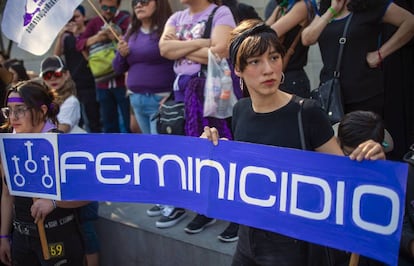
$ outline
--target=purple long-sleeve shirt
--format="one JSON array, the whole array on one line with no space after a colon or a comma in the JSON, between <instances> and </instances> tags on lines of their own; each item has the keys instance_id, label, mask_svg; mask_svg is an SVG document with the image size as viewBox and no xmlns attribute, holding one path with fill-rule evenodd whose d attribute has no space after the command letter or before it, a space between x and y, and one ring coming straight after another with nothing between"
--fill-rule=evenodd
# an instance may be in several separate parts
<instances>
[{"instance_id":1,"label":"purple long-sleeve shirt","mask_svg":"<svg viewBox=\"0 0 414 266\"><path fill-rule=\"evenodd\" d=\"M172 91L175 74L173 70L173 65L174 61L166 59L160 55L159 46L158 47L159 38L155 32L147 34L139 30L138 34L132 34L128 41L129 53L126 57L122 57L118 51L113 62L113 67L116 72L121 73L128 72L127 79L126 81L128 89L135 93L153 93L170 92Z\"/></svg>"}]
</instances>

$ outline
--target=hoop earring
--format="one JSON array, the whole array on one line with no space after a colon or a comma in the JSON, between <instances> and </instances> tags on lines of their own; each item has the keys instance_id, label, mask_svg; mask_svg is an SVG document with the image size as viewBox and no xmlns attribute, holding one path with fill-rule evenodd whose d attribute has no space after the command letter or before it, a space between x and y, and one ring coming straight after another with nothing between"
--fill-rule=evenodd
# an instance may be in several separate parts
<instances>
[{"instance_id":1,"label":"hoop earring","mask_svg":"<svg viewBox=\"0 0 414 266\"><path fill-rule=\"evenodd\" d=\"M283 84L285 80L285 76L283 72L281 72L281 79L280 84Z\"/></svg>"},{"instance_id":2,"label":"hoop earring","mask_svg":"<svg viewBox=\"0 0 414 266\"><path fill-rule=\"evenodd\" d=\"M239 85L242 92L244 89L244 83L242 78L239 78Z\"/></svg>"}]
</instances>

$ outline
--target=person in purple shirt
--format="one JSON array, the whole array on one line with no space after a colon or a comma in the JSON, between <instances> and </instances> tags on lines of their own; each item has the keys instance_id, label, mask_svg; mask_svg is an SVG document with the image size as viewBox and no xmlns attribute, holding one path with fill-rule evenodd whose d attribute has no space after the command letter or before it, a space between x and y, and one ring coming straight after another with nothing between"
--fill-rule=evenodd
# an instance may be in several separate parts
<instances>
[{"instance_id":1,"label":"person in purple shirt","mask_svg":"<svg viewBox=\"0 0 414 266\"><path fill-rule=\"evenodd\" d=\"M185 132L187 136L199 136L202 132L205 125L214 126L220 128L225 137L231 138L231 131L226 120L202 116L203 100L205 76L202 65L207 64L208 58L208 50L210 49L212 53L221 58L228 58L228 50L227 41L231 31L235 26L234 18L230 10L227 6L220 6L216 8L220 1L212 0L180 0L181 3L187 5L186 9L174 13L168 20L164 29L159 45L162 56L175 61L174 70L177 76L174 88L174 93L175 101L184 102L186 119ZM156 223L157 227L164 228L172 226L176 224L184 218L186 214L184 209L168 206L163 209L162 216ZM213 224L216 220L199 213L184 229L186 233L194 234L200 232L206 227ZM206 29L206 23L213 10L216 10L212 20L211 31L209 37L204 37L204 33Z\"/></svg>"},{"instance_id":2,"label":"person in purple shirt","mask_svg":"<svg viewBox=\"0 0 414 266\"><path fill-rule=\"evenodd\" d=\"M132 93L130 96L130 102L137 121L143 133L150 134L157 134L156 122L153 118L159 109L160 103L166 99L172 91L175 74L173 70L173 65L174 61L162 57L159 50L158 43L166 22L169 17L172 13L171 8L168 2L148 0L132 0L132 9L134 13L132 17L131 25L124 38L118 44L118 50L115 58L113 62L113 67L116 72L121 73L128 72L126 81L127 87Z\"/></svg>"}]
</instances>

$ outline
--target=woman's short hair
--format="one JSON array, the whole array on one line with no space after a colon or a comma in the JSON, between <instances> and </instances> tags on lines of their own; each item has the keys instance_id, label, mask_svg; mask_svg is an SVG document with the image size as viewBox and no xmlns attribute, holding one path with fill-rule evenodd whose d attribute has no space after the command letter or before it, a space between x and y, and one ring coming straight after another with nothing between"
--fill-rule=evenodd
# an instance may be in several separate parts
<instances>
[{"instance_id":1,"label":"woman's short hair","mask_svg":"<svg viewBox=\"0 0 414 266\"><path fill-rule=\"evenodd\" d=\"M232 30L230 37L229 49L230 59L235 69L243 71L247 65L247 59L253 56L258 56L264 54L269 48L273 48L284 57L285 53L285 50L275 31L268 26L262 20L250 19L241 22L237 27Z\"/></svg>"}]
</instances>

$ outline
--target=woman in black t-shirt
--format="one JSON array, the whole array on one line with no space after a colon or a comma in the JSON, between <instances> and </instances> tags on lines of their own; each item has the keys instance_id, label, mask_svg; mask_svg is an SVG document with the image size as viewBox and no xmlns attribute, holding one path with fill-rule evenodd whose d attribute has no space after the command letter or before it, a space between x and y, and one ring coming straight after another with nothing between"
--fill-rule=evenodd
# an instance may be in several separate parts
<instances>
[{"instance_id":1,"label":"woman in black t-shirt","mask_svg":"<svg viewBox=\"0 0 414 266\"><path fill-rule=\"evenodd\" d=\"M414 35L414 16L407 11L388 0L338 0L326 1L321 1L320 12L302 34L302 42L306 45L311 45L318 42L320 49L323 63L323 67L320 74L320 82L322 83L332 78L336 65L339 48L339 40L343 33L345 24L351 12L353 16L350 22L340 68L340 79L346 113L356 110L372 111L383 116L384 102L384 92L383 75L380 63L388 56L408 42ZM381 45L382 22L391 24L399 28L391 38Z\"/></svg>"},{"instance_id":2,"label":"woman in black t-shirt","mask_svg":"<svg viewBox=\"0 0 414 266\"><path fill-rule=\"evenodd\" d=\"M235 140L254 143L301 149L302 145L300 138L298 116L300 104L303 99L284 92L279 89L282 78L282 70L284 51L283 47L274 31L259 20L248 20L243 22L232 31L230 43L230 58L234 66L235 72L241 79L244 89L249 91L250 97L241 99L234 107L232 125ZM307 243L290 237L260 229L240 225L238 245L233 260L233 265L278 265L297 266L308 265L309 260L307 256ZM343 154L335 139L328 117L313 100L305 100L303 104L302 115L306 149L321 152L339 155ZM350 158L360 160L364 158L377 159L385 157L380 144L370 140L364 143L351 154ZM205 127L202 137L210 139L214 144L218 144L219 132L214 128ZM324 256L314 256L312 260L313 265L323 265Z\"/></svg>"}]
</instances>

